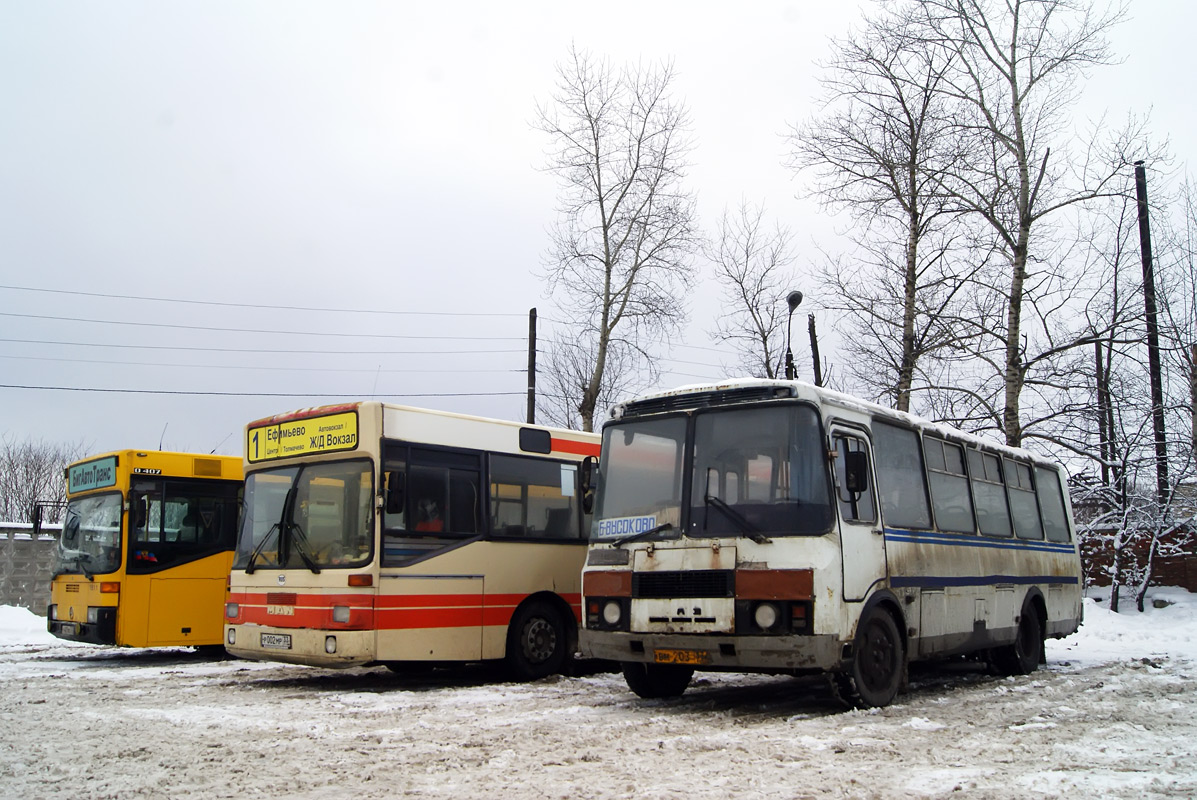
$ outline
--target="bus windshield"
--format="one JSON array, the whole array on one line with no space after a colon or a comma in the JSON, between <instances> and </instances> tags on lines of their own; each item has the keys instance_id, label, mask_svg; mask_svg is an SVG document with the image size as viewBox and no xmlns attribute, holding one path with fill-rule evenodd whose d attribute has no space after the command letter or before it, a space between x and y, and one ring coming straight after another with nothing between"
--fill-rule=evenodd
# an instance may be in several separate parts
<instances>
[{"instance_id":1,"label":"bus windshield","mask_svg":"<svg viewBox=\"0 0 1197 800\"><path fill-rule=\"evenodd\" d=\"M81 573L89 576L114 572L119 568L121 561L121 523L122 503L120 493L108 493L70 499L66 511L58 549L58 563L54 574Z\"/></svg>"},{"instance_id":2,"label":"bus windshield","mask_svg":"<svg viewBox=\"0 0 1197 800\"><path fill-rule=\"evenodd\" d=\"M356 460L295 466L251 473L246 479L244 505L234 567L250 571L259 567L310 569L314 572L326 567L359 567L369 563L372 554L373 470L369 461Z\"/></svg>"},{"instance_id":3,"label":"bus windshield","mask_svg":"<svg viewBox=\"0 0 1197 800\"><path fill-rule=\"evenodd\" d=\"M820 535L830 530L833 517L830 486L818 414L811 406L789 405L768 407L715 409L696 415L688 443L687 418L679 416L612 424L604 430L602 470L591 538L596 541L615 541L639 534L675 539L683 525L686 537L731 536ZM694 465L688 476L683 469L688 448ZM682 507L685 496L690 500L683 520Z\"/></svg>"},{"instance_id":4,"label":"bus windshield","mask_svg":"<svg viewBox=\"0 0 1197 800\"><path fill-rule=\"evenodd\" d=\"M823 441L817 411L804 405L777 406L715 411L701 414L695 420L693 467L688 536L734 535L816 535L828 532L833 519L829 478L825 463Z\"/></svg>"},{"instance_id":5,"label":"bus windshield","mask_svg":"<svg viewBox=\"0 0 1197 800\"><path fill-rule=\"evenodd\" d=\"M687 427L686 417L667 418L610 425L604 429L602 468L590 538L597 541L609 541L639 535L649 535L650 529L661 528L660 535L669 536L668 531L679 527L682 498L682 467Z\"/></svg>"}]
</instances>

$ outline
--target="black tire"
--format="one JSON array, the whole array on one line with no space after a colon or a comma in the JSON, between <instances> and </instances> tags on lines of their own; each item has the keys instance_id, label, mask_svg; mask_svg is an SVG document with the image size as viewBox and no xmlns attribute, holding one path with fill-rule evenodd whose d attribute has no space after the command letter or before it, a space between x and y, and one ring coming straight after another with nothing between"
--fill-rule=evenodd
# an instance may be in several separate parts
<instances>
[{"instance_id":1,"label":"black tire","mask_svg":"<svg viewBox=\"0 0 1197 800\"><path fill-rule=\"evenodd\" d=\"M905 673L905 652L903 640L892 615L881 609L875 608L860 620L854 644L854 658L849 670L836 676L833 687L841 701L853 708L885 707L894 700L902 686Z\"/></svg>"},{"instance_id":2,"label":"black tire","mask_svg":"<svg viewBox=\"0 0 1197 800\"><path fill-rule=\"evenodd\" d=\"M679 665L625 662L621 665L625 680L631 690L640 697L646 699L668 698L681 696L689 685L694 672L693 668Z\"/></svg>"},{"instance_id":3,"label":"black tire","mask_svg":"<svg viewBox=\"0 0 1197 800\"><path fill-rule=\"evenodd\" d=\"M536 680L562 671L570 654L567 650L569 639L565 622L561 613L551 604L541 601L533 601L520 607L514 616L508 630L506 654L507 669L515 679L523 681Z\"/></svg>"},{"instance_id":4,"label":"black tire","mask_svg":"<svg viewBox=\"0 0 1197 800\"><path fill-rule=\"evenodd\" d=\"M1037 612L1031 604L1026 604L1020 616L1015 641L1011 644L994 650L992 658L993 665L1000 674L1011 676L1029 674L1037 669L1044 651L1044 644L1041 624Z\"/></svg>"}]
</instances>

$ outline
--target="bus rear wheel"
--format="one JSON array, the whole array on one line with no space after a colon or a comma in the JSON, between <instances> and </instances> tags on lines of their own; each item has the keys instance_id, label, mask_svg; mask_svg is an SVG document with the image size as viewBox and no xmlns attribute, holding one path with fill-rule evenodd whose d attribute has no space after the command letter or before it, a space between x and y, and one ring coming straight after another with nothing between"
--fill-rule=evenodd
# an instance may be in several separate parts
<instances>
[{"instance_id":1,"label":"bus rear wheel","mask_svg":"<svg viewBox=\"0 0 1197 800\"><path fill-rule=\"evenodd\" d=\"M563 617L553 606L542 601L534 601L519 607L509 627L506 653L507 668L515 679L526 681L536 680L562 671L567 659L568 634Z\"/></svg>"},{"instance_id":2,"label":"bus rear wheel","mask_svg":"<svg viewBox=\"0 0 1197 800\"><path fill-rule=\"evenodd\" d=\"M833 687L840 700L851 707L860 708L882 707L891 703L901 689L905 668L905 654L902 638L892 615L884 610L875 608L860 621L854 647L853 663L848 670L835 676Z\"/></svg>"},{"instance_id":3,"label":"bus rear wheel","mask_svg":"<svg viewBox=\"0 0 1197 800\"><path fill-rule=\"evenodd\" d=\"M625 662L621 665L624 678L630 689L642 699L655 699L681 696L689 685L694 672L693 668L678 665L664 664L651 664L636 662Z\"/></svg>"},{"instance_id":4,"label":"bus rear wheel","mask_svg":"<svg viewBox=\"0 0 1197 800\"><path fill-rule=\"evenodd\" d=\"M1012 676L1029 674L1037 668L1043 653L1044 642L1039 617L1033 606L1026 604L1023 609L1019 621L1015 640L1012 644L995 649L992 656L992 663L999 673Z\"/></svg>"}]
</instances>

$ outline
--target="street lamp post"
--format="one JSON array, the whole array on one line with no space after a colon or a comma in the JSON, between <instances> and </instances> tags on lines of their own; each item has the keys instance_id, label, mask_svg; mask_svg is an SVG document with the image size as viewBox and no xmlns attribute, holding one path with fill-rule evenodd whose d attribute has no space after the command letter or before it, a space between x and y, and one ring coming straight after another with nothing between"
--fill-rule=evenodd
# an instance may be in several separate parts
<instances>
[{"instance_id":1,"label":"street lamp post","mask_svg":"<svg viewBox=\"0 0 1197 800\"><path fill-rule=\"evenodd\" d=\"M787 331L785 365L785 375L787 380L794 380L796 377L796 369L794 363L791 347L791 330L792 316L794 312L800 304L803 298L803 294L796 290L789 293L787 297L787 302L789 313L787 320Z\"/></svg>"}]
</instances>

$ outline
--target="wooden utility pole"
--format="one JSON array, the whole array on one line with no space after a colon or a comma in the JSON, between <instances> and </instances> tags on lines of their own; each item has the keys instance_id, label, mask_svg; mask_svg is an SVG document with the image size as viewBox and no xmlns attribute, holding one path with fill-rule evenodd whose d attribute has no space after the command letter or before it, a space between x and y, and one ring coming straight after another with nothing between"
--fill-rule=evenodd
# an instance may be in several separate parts
<instances>
[{"instance_id":1,"label":"wooden utility pole","mask_svg":"<svg viewBox=\"0 0 1197 800\"><path fill-rule=\"evenodd\" d=\"M1144 162L1140 160L1134 163L1143 276L1153 423L1154 428L1157 474L1157 494L1161 506L1168 500L1168 472L1166 438L1157 309L1150 238L1149 213Z\"/></svg>"}]
</instances>

